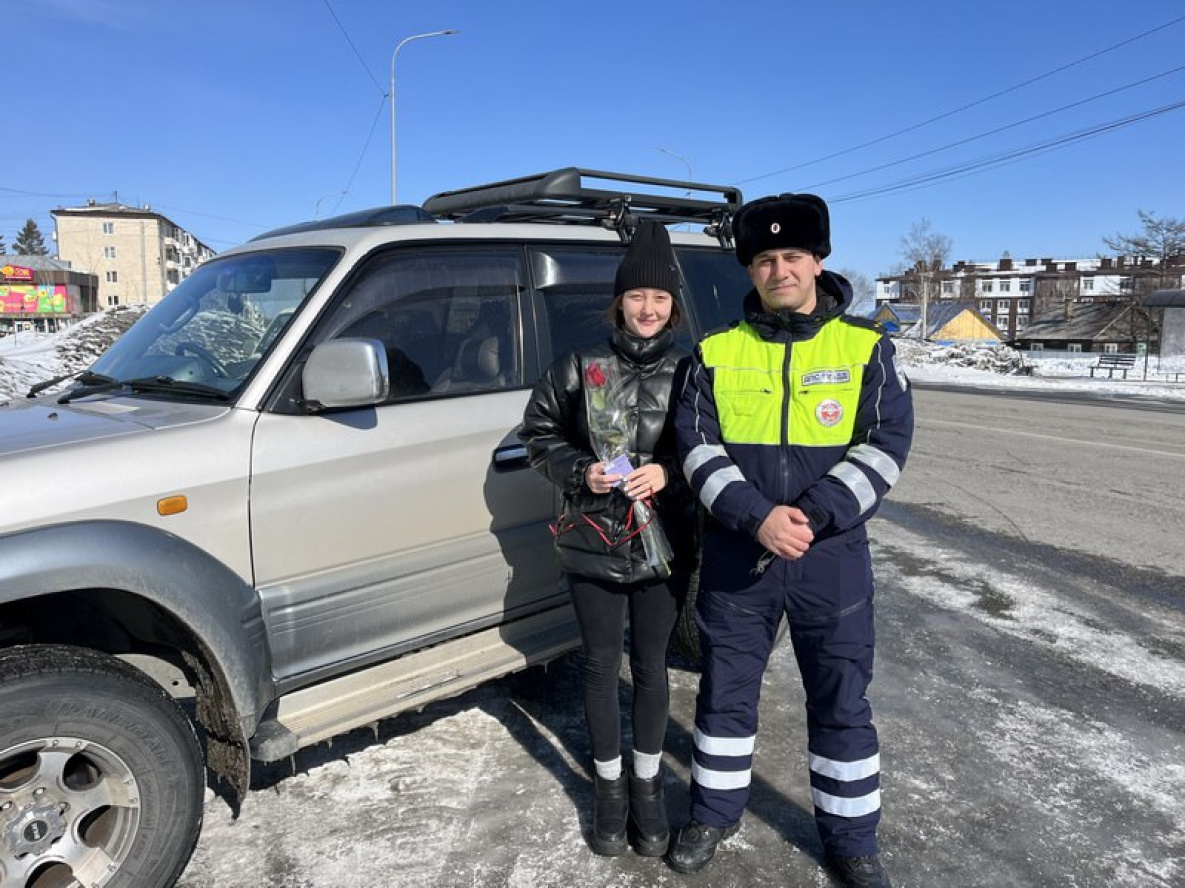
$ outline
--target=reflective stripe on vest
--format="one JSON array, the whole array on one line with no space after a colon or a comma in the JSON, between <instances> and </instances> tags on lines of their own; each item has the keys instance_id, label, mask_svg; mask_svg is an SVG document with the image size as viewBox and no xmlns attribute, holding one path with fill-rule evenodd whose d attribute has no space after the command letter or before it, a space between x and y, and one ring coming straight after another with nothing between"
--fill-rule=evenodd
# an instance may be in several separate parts
<instances>
[{"instance_id":1,"label":"reflective stripe on vest","mask_svg":"<svg viewBox=\"0 0 1185 888\"><path fill-rule=\"evenodd\" d=\"M713 375L713 391L722 439L729 444L790 445L810 447L847 446L851 441L863 379L863 372L880 337L878 332L838 321L826 323L813 338L790 344L763 340L748 322L709 337L701 343L702 359ZM788 379L792 397L786 397ZM789 350L790 366L784 365Z\"/></svg>"}]
</instances>

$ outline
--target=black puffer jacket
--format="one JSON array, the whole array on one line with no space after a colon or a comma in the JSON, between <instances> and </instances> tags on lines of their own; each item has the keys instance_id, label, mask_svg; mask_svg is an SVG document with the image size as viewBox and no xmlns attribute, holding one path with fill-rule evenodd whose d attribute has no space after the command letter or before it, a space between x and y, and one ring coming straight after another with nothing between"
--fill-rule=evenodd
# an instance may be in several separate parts
<instances>
[{"instance_id":1,"label":"black puffer jacket","mask_svg":"<svg viewBox=\"0 0 1185 888\"><path fill-rule=\"evenodd\" d=\"M617 356L624 394L636 413L635 435L630 444L630 458L635 467L657 461L664 468L668 485L652 499L659 520L675 554L671 572L689 573L697 556L696 503L679 468L675 447L671 391L677 373L684 370L686 353L674 347L670 329L646 341L618 328L608 341L578 351L554 363L538 383L527 406L520 436L527 448L531 464L560 489L564 506L556 526L556 550L561 570L621 584L658 579L663 573L647 565L641 539L637 536L611 548L581 516L592 520L608 540L617 541L628 535L632 501L617 489L606 495L594 495L583 482L586 468L598 460L590 441L582 378L582 359Z\"/></svg>"}]
</instances>

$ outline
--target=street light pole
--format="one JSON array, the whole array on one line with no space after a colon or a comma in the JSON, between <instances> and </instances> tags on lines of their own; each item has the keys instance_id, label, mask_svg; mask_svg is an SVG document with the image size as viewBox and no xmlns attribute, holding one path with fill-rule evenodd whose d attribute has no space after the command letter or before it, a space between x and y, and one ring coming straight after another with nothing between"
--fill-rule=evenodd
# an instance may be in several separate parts
<instances>
[{"instance_id":1,"label":"street light pole","mask_svg":"<svg viewBox=\"0 0 1185 888\"><path fill-rule=\"evenodd\" d=\"M460 32L454 29L447 29L410 36L402 40L394 49L391 59L390 85L391 127L391 204L395 206L397 197L396 174L396 133L395 110L395 63L399 50L406 44L412 41L432 37L452 35Z\"/></svg>"},{"instance_id":2,"label":"street light pole","mask_svg":"<svg viewBox=\"0 0 1185 888\"><path fill-rule=\"evenodd\" d=\"M663 147L658 147L657 150L663 153L682 161L687 168L688 176L689 187L694 177L691 164L685 157L675 152ZM690 188L687 192L687 196L690 197L691 193Z\"/></svg>"},{"instance_id":3,"label":"street light pole","mask_svg":"<svg viewBox=\"0 0 1185 888\"><path fill-rule=\"evenodd\" d=\"M694 177L691 164L684 156L666 148L659 146L657 150L667 155L675 158L683 162L687 169L688 178L687 183L689 187L685 194L687 198L691 197L692 192L690 188L691 183ZM690 222L687 226L687 230L691 229Z\"/></svg>"}]
</instances>

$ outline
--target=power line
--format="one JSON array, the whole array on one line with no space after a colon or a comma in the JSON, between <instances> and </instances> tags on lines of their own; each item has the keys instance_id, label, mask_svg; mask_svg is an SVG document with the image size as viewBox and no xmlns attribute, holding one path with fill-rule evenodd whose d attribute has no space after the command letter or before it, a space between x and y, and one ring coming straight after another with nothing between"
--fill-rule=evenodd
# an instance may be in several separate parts
<instances>
[{"instance_id":1,"label":"power line","mask_svg":"<svg viewBox=\"0 0 1185 888\"><path fill-rule=\"evenodd\" d=\"M1136 124L1184 108L1184 100L1093 127L999 154L928 172L890 184L830 198L829 202L836 203L867 199L891 193L922 188L1014 162L1030 156L1050 152L1077 142Z\"/></svg>"},{"instance_id":2,"label":"power line","mask_svg":"<svg viewBox=\"0 0 1185 888\"><path fill-rule=\"evenodd\" d=\"M334 20L343 36L353 51L358 60L380 93L385 97L386 93L367 65L365 61L342 24L340 20L330 4L328 0L323 0L324 3L331 16Z\"/></svg>"},{"instance_id":3,"label":"power line","mask_svg":"<svg viewBox=\"0 0 1185 888\"><path fill-rule=\"evenodd\" d=\"M783 174L840 157L922 128L1003 96L1131 44L1153 34L1185 21L1185 16L1181 16L1166 23L1091 54L1073 61L989 95L905 128L837 152L792 166L736 181L740 185Z\"/></svg>"},{"instance_id":4,"label":"power line","mask_svg":"<svg viewBox=\"0 0 1185 888\"><path fill-rule=\"evenodd\" d=\"M183 213L194 216L228 222L258 228L265 227L263 223L255 222L195 211L166 204L148 204L153 207L157 207L177 213Z\"/></svg>"},{"instance_id":5,"label":"power line","mask_svg":"<svg viewBox=\"0 0 1185 888\"><path fill-rule=\"evenodd\" d=\"M853 179L962 146L1033 122L1119 93L1180 72L1185 70L1185 66L1181 66L1092 96L1087 98L980 133L939 147L875 166L865 170L802 186L800 190L808 191L839 182Z\"/></svg>"},{"instance_id":6,"label":"power line","mask_svg":"<svg viewBox=\"0 0 1185 888\"><path fill-rule=\"evenodd\" d=\"M90 195L82 192L76 193L46 193L30 191L5 187L0 187L0 192L4 192L17 195L48 198L65 199L87 199Z\"/></svg>"},{"instance_id":7,"label":"power line","mask_svg":"<svg viewBox=\"0 0 1185 888\"><path fill-rule=\"evenodd\" d=\"M91 195L101 192L50 193L30 191L0 186L0 192L32 197L85 200L90 199ZM159 203L152 203L148 205L176 212L250 226L258 227L259 223L228 217L209 214Z\"/></svg>"},{"instance_id":8,"label":"power line","mask_svg":"<svg viewBox=\"0 0 1185 888\"><path fill-rule=\"evenodd\" d=\"M385 108L386 98L384 97L380 99L378 107L369 132L354 168L348 180L346 187L343 192L343 196L349 193L351 189L355 178L360 168L379 120Z\"/></svg>"}]
</instances>

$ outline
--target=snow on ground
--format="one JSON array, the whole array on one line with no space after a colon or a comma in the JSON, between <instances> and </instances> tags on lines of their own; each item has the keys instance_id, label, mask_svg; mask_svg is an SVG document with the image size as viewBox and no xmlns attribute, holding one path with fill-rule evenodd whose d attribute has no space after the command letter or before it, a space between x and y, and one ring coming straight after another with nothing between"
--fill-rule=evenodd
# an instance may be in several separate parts
<instances>
[{"instance_id":1,"label":"snow on ground","mask_svg":"<svg viewBox=\"0 0 1185 888\"><path fill-rule=\"evenodd\" d=\"M143 308L118 308L90 316L63 331L51 334L23 331L0 338L0 400L25 396L30 387L39 382L85 369L143 314ZM56 391L69 383L63 382L48 391Z\"/></svg>"},{"instance_id":2,"label":"snow on ground","mask_svg":"<svg viewBox=\"0 0 1185 888\"><path fill-rule=\"evenodd\" d=\"M966 345L944 346L907 340L895 340L906 374L916 382L1044 391L1106 392L1115 395L1185 401L1185 377L1174 384L1165 373L1185 373L1185 356L1159 358L1137 359L1136 367L1128 373L1128 379L1089 376L1098 354L1083 354L1081 358L1046 357L1038 353L1020 352L1003 345ZM141 310L129 307L95 315L57 334L23 332L0 338L0 400L22 396L37 382L84 369L140 316Z\"/></svg>"},{"instance_id":3,"label":"snow on ground","mask_svg":"<svg viewBox=\"0 0 1185 888\"><path fill-rule=\"evenodd\" d=\"M1177 624L1176 611L1146 615L1159 621L1158 638L1140 638L1114 632L1106 620L1085 604L1065 600L1029 580L1022 570L1013 572L975 562L963 563L958 552L935 548L933 542L897 528L893 544L899 550L913 553L919 560L937 561L944 566L942 577L910 578L905 584L910 592L939 606L954 608L989 620L998 631L1021 638L1029 644L1055 650L1059 655L1105 671L1131 685L1142 685L1170 696L1185 698L1185 664L1178 657L1158 649L1162 639L1171 639L1175 649L1185 648L1185 632ZM990 602L983 599L983 589L992 589Z\"/></svg>"},{"instance_id":4,"label":"snow on ground","mask_svg":"<svg viewBox=\"0 0 1185 888\"><path fill-rule=\"evenodd\" d=\"M1068 357L1063 353L1047 357L1038 352L1020 352L1003 345L984 345L976 344L945 346L908 340L895 340L899 355L909 377L917 382L1042 391L1106 392L1110 394L1170 400L1185 400L1185 375L1177 383L1165 374L1185 373L1185 355L1159 358L1152 356L1148 358L1146 372L1143 358L1139 358L1125 380L1120 372L1111 380L1101 373L1092 378L1089 370L1097 362L1098 354L1085 353L1080 357Z\"/></svg>"}]
</instances>

